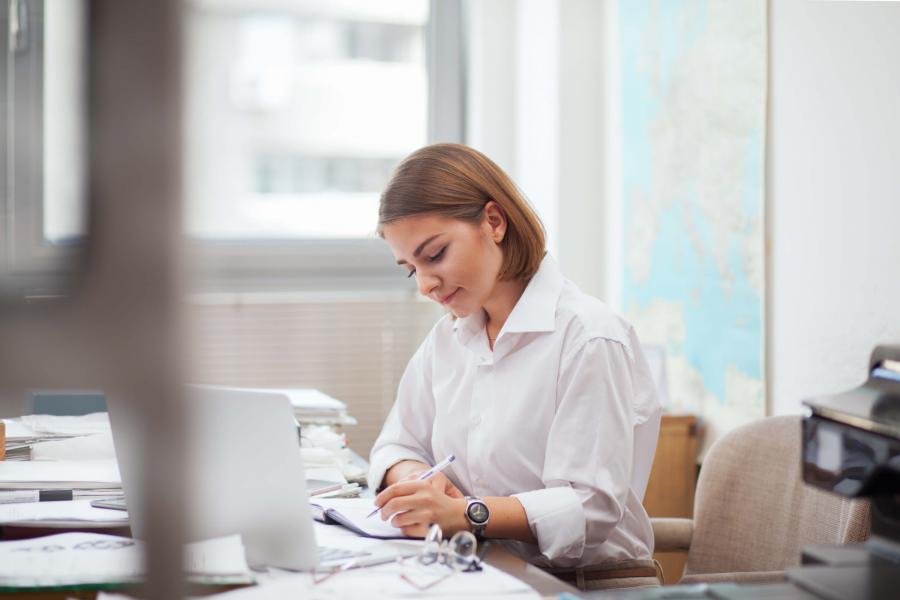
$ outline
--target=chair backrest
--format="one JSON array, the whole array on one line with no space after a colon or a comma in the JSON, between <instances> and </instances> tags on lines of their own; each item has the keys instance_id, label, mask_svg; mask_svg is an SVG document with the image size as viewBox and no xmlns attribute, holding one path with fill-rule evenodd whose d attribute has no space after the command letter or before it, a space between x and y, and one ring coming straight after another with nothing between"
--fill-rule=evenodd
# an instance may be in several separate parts
<instances>
[{"instance_id":1,"label":"chair backrest","mask_svg":"<svg viewBox=\"0 0 900 600\"><path fill-rule=\"evenodd\" d=\"M799 564L802 547L813 544L844 544L864 541L869 536L869 504L867 500L849 500L806 485L801 478L801 423L799 415L764 418L729 432L710 448L701 470L695 498L693 536L685 570L686 574L785 570Z\"/></svg>"}]
</instances>

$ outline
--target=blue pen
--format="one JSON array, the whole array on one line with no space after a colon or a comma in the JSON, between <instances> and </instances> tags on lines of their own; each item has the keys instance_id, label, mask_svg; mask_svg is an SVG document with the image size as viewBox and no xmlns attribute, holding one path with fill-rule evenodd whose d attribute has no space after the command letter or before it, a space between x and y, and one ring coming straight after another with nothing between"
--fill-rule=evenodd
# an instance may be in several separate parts
<instances>
[{"instance_id":1,"label":"blue pen","mask_svg":"<svg viewBox=\"0 0 900 600\"><path fill-rule=\"evenodd\" d=\"M447 468L455 459L455 454L450 454L450 455L430 469L419 476L416 480L419 481L428 479L431 477ZM381 507L377 507L370 513L366 516L369 518L377 513L381 510Z\"/></svg>"}]
</instances>

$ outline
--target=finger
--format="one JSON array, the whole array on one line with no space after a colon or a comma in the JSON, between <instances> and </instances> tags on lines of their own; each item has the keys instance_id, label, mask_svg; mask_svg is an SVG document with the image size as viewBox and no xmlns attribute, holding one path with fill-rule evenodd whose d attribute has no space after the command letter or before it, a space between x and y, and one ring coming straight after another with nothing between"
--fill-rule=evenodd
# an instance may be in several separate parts
<instances>
[{"instance_id":1,"label":"finger","mask_svg":"<svg viewBox=\"0 0 900 600\"><path fill-rule=\"evenodd\" d=\"M391 485L376 496L374 502L375 506L381 507L390 500L396 497L408 495L413 493L422 488L423 484L427 485L427 482L413 481L402 481Z\"/></svg>"},{"instance_id":2,"label":"finger","mask_svg":"<svg viewBox=\"0 0 900 600\"><path fill-rule=\"evenodd\" d=\"M382 520L387 520L391 518L397 513L421 508L423 504L423 498L416 494L393 498L383 506L380 513Z\"/></svg>"},{"instance_id":3,"label":"finger","mask_svg":"<svg viewBox=\"0 0 900 600\"><path fill-rule=\"evenodd\" d=\"M417 509L408 511L395 515L391 520L391 524L395 527L402 529L412 527L417 525L421 525L427 529L430 524L435 521L435 516L432 511L428 510Z\"/></svg>"}]
</instances>

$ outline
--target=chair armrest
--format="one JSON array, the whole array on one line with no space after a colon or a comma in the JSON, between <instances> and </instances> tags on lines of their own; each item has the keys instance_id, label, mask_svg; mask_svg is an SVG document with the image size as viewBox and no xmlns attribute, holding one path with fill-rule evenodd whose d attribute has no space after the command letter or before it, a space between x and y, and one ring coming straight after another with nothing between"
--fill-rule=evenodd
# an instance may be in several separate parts
<instances>
[{"instance_id":1,"label":"chair armrest","mask_svg":"<svg viewBox=\"0 0 900 600\"><path fill-rule=\"evenodd\" d=\"M685 518L651 518L651 524L655 540L655 551L662 552L669 552L686 551L690 548L693 531L693 520Z\"/></svg>"},{"instance_id":2,"label":"chair armrest","mask_svg":"<svg viewBox=\"0 0 900 600\"><path fill-rule=\"evenodd\" d=\"M688 574L683 576L679 583L688 585L730 583L773 583L782 582L787 580L787 576L785 571L763 571L759 572L706 573Z\"/></svg>"}]
</instances>

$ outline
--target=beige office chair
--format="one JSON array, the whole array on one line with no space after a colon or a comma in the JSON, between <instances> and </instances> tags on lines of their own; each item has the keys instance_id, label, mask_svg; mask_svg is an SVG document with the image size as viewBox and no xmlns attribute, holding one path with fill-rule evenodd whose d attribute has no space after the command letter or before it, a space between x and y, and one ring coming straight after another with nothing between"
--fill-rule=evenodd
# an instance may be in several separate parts
<instances>
[{"instance_id":1,"label":"beige office chair","mask_svg":"<svg viewBox=\"0 0 900 600\"><path fill-rule=\"evenodd\" d=\"M801 478L801 425L799 416L782 416L762 419L729 432L710 448L701 470L696 492L693 519L652 519L657 551L688 551L683 583L738 581L778 581L784 579L784 570L799 565L802 547L813 544L844 544L864 541L869 536L869 504L867 500L849 500L806 485Z\"/></svg>"}]
</instances>

